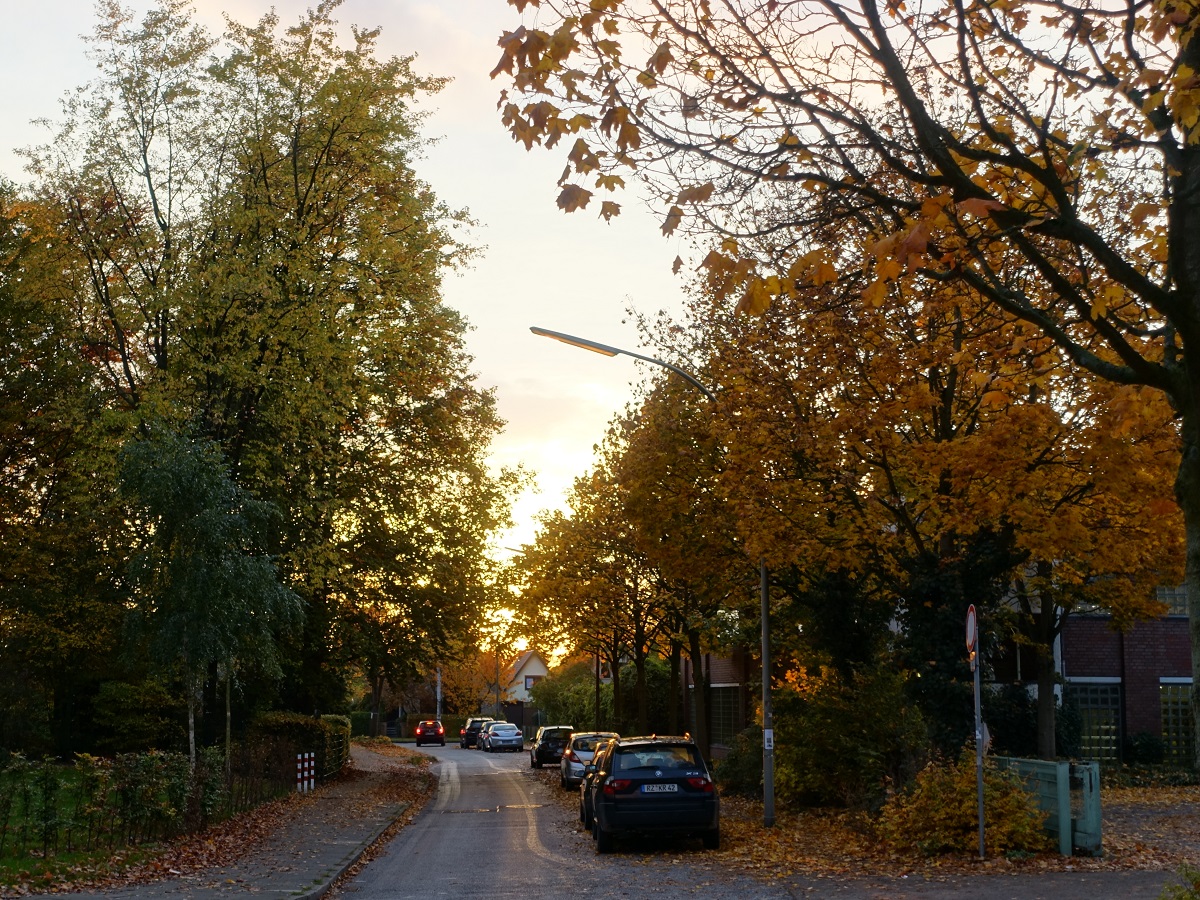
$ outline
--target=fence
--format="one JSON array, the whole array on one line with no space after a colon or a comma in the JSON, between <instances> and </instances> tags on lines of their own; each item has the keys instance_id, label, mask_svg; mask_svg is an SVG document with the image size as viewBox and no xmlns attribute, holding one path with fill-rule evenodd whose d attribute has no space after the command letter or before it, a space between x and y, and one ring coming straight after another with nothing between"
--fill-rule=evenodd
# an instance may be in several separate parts
<instances>
[{"instance_id":1,"label":"fence","mask_svg":"<svg viewBox=\"0 0 1200 900\"><path fill-rule=\"evenodd\" d=\"M1060 854L1070 857L1077 850L1086 855L1098 856L1101 852L1101 819L1099 762L1078 763L995 757L996 766L1017 773L1036 797L1040 808L1047 813L1046 829L1058 838Z\"/></svg>"},{"instance_id":2,"label":"fence","mask_svg":"<svg viewBox=\"0 0 1200 900\"><path fill-rule=\"evenodd\" d=\"M33 853L46 857L61 853L106 851L173 838L280 796L293 788L292 749L280 741L235 746L227 769L224 755L214 748L200 752L193 770L184 754L156 752L124 754L109 760L81 754L72 767L51 760L31 761L17 755L0 760L0 857L26 857Z\"/></svg>"}]
</instances>

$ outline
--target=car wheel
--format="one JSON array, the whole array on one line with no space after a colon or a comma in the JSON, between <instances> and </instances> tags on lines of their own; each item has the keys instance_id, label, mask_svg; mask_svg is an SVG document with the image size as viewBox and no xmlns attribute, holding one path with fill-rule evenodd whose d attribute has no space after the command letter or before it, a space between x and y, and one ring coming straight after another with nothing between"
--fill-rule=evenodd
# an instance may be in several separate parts
<instances>
[{"instance_id":1,"label":"car wheel","mask_svg":"<svg viewBox=\"0 0 1200 900\"><path fill-rule=\"evenodd\" d=\"M568 790L569 788L566 778L560 773L560 785L564 790Z\"/></svg>"},{"instance_id":2,"label":"car wheel","mask_svg":"<svg viewBox=\"0 0 1200 900\"><path fill-rule=\"evenodd\" d=\"M597 852L601 854L611 853L613 849L613 836L609 833L602 830L598 821L593 821L593 836L595 843Z\"/></svg>"},{"instance_id":3,"label":"car wheel","mask_svg":"<svg viewBox=\"0 0 1200 900\"><path fill-rule=\"evenodd\" d=\"M704 849L714 850L719 849L720 841L719 826L704 833L702 837Z\"/></svg>"}]
</instances>

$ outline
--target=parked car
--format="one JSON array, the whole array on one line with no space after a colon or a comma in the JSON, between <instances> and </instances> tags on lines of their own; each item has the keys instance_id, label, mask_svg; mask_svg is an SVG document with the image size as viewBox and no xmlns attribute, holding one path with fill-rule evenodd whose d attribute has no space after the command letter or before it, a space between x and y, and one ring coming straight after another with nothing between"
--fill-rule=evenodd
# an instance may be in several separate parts
<instances>
[{"instance_id":1,"label":"parked car","mask_svg":"<svg viewBox=\"0 0 1200 900\"><path fill-rule=\"evenodd\" d=\"M542 726L537 731L530 747L530 768L540 768L543 764L560 762L564 751L569 742L573 730L572 726Z\"/></svg>"},{"instance_id":2,"label":"parked car","mask_svg":"<svg viewBox=\"0 0 1200 900\"><path fill-rule=\"evenodd\" d=\"M514 724L503 722L492 722L487 724L480 737L481 744L480 748L487 752L499 752L503 751L520 752L524 745L524 737L519 728Z\"/></svg>"},{"instance_id":3,"label":"parked car","mask_svg":"<svg viewBox=\"0 0 1200 900\"><path fill-rule=\"evenodd\" d=\"M445 747L445 731L442 722L432 719L419 722L415 729L415 743L418 747L424 744L437 744Z\"/></svg>"},{"instance_id":4,"label":"parked car","mask_svg":"<svg viewBox=\"0 0 1200 900\"><path fill-rule=\"evenodd\" d=\"M592 759L599 744L619 736L612 732L579 732L571 734L571 739L560 760L560 784L565 789L572 789L580 785L584 776L584 768Z\"/></svg>"},{"instance_id":5,"label":"parked car","mask_svg":"<svg viewBox=\"0 0 1200 900\"><path fill-rule=\"evenodd\" d=\"M594 820L594 816L590 791L591 782L595 772L605 766L604 758L614 743L616 739L607 739L599 742L592 758L584 767L584 774L579 786L579 817L586 829L591 830Z\"/></svg>"},{"instance_id":6,"label":"parked car","mask_svg":"<svg viewBox=\"0 0 1200 900\"><path fill-rule=\"evenodd\" d=\"M668 833L700 836L706 849L719 847L719 798L712 772L693 741L687 737L654 737L615 738L598 761L590 779L588 794L593 818L592 834L598 853L611 853L615 838L634 833Z\"/></svg>"},{"instance_id":7,"label":"parked car","mask_svg":"<svg viewBox=\"0 0 1200 900\"><path fill-rule=\"evenodd\" d=\"M479 734L483 726L494 720L490 717L469 717L460 732L460 748L466 749L476 747Z\"/></svg>"}]
</instances>

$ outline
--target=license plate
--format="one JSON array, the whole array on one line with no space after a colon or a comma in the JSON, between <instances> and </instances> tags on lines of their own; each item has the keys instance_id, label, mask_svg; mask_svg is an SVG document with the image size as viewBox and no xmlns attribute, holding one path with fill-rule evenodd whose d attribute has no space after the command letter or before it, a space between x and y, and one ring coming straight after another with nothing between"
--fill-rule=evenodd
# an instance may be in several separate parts
<instances>
[{"instance_id":1,"label":"license plate","mask_svg":"<svg viewBox=\"0 0 1200 900\"><path fill-rule=\"evenodd\" d=\"M677 785L673 784L644 784L641 790L645 793L665 793L677 791Z\"/></svg>"}]
</instances>

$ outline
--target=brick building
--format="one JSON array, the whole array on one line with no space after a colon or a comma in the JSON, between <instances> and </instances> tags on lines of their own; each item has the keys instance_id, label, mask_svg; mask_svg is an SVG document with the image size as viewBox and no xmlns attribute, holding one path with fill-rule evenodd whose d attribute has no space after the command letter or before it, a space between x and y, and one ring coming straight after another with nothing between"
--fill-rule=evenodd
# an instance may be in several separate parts
<instances>
[{"instance_id":1,"label":"brick building","mask_svg":"<svg viewBox=\"0 0 1200 900\"><path fill-rule=\"evenodd\" d=\"M1083 722L1084 755L1104 761L1118 761L1125 739L1142 733L1163 737L1169 761L1183 764L1190 760L1192 720L1189 703L1192 682L1190 634L1182 588L1161 588L1158 597L1169 605L1169 614L1154 620L1140 622L1124 633L1112 629L1110 616L1094 614L1073 615L1065 622L1057 655L1066 695L1079 708Z\"/></svg>"}]
</instances>

